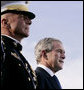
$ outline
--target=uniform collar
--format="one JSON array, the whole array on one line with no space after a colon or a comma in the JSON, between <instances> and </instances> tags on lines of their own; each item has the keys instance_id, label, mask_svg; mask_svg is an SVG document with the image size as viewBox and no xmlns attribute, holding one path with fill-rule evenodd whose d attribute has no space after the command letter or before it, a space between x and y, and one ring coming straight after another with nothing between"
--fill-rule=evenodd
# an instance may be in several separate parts
<instances>
[{"instance_id":1,"label":"uniform collar","mask_svg":"<svg viewBox=\"0 0 84 90\"><path fill-rule=\"evenodd\" d=\"M45 66L41 64L38 64L38 67L40 67L44 69L45 71L49 73L52 78L55 74L52 72L52 70Z\"/></svg>"},{"instance_id":2,"label":"uniform collar","mask_svg":"<svg viewBox=\"0 0 84 90\"><path fill-rule=\"evenodd\" d=\"M10 36L2 34L2 36L5 36L13 40L17 43L21 44L19 41Z\"/></svg>"},{"instance_id":3,"label":"uniform collar","mask_svg":"<svg viewBox=\"0 0 84 90\"><path fill-rule=\"evenodd\" d=\"M2 40L9 45L13 47L11 48L14 48L20 51L22 50L22 46L20 42L17 40L9 36L5 35L0 35L2 36Z\"/></svg>"}]
</instances>

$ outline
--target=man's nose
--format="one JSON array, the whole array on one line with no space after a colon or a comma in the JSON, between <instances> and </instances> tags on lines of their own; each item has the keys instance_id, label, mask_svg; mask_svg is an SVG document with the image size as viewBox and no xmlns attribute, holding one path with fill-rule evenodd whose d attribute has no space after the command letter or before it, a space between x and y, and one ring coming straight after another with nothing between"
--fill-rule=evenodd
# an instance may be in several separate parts
<instances>
[{"instance_id":1,"label":"man's nose","mask_svg":"<svg viewBox=\"0 0 84 90\"><path fill-rule=\"evenodd\" d=\"M63 59L65 59L65 54L62 54L61 57Z\"/></svg>"}]
</instances>

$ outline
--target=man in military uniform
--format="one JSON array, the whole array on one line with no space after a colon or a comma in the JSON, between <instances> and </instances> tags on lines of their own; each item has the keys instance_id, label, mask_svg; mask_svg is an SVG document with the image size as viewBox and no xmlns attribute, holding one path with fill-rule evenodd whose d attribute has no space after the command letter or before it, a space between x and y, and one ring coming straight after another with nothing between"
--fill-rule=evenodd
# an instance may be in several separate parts
<instances>
[{"instance_id":1,"label":"man in military uniform","mask_svg":"<svg viewBox=\"0 0 84 90\"><path fill-rule=\"evenodd\" d=\"M27 5L19 4L9 4L11 5L6 5L2 8L1 9L1 58L0 62L1 66L1 88L4 89L13 89L11 88L16 89L36 89L37 84L35 72L31 69L31 67L27 61L21 53L22 48L21 43L20 45L22 39L29 36L29 25L31 25L31 20L35 18L35 15L31 12L29 12L27 7L25 6Z\"/></svg>"}]
</instances>

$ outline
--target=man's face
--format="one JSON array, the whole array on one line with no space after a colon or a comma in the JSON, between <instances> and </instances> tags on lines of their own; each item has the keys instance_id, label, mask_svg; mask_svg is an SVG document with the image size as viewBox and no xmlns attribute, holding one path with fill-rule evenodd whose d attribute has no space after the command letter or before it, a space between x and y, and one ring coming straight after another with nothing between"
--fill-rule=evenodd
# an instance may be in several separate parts
<instances>
[{"instance_id":1,"label":"man's face","mask_svg":"<svg viewBox=\"0 0 84 90\"><path fill-rule=\"evenodd\" d=\"M53 42L54 48L51 52L47 53L48 59L47 63L48 63L50 70L51 68L53 72L57 72L57 71L62 69L63 67L65 56L65 52L63 47L61 43L59 42Z\"/></svg>"},{"instance_id":2,"label":"man's face","mask_svg":"<svg viewBox=\"0 0 84 90\"><path fill-rule=\"evenodd\" d=\"M18 14L13 14L10 18L9 20L10 22L11 31L13 34L23 38L26 37L30 36L29 35L29 25L31 24L31 20L27 17L29 16L20 15Z\"/></svg>"}]
</instances>

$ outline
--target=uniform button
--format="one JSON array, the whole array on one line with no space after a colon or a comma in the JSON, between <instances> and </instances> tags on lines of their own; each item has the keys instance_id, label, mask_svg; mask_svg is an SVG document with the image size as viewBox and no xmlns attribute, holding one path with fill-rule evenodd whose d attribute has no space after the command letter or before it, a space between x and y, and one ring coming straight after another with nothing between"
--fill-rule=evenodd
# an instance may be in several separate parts
<instances>
[{"instance_id":1,"label":"uniform button","mask_svg":"<svg viewBox=\"0 0 84 90\"><path fill-rule=\"evenodd\" d=\"M33 77L34 81L36 81L36 79L37 78Z\"/></svg>"},{"instance_id":2,"label":"uniform button","mask_svg":"<svg viewBox=\"0 0 84 90\"><path fill-rule=\"evenodd\" d=\"M15 42L13 42L15 47L17 47L17 43Z\"/></svg>"},{"instance_id":3,"label":"uniform button","mask_svg":"<svg viewBox=\"0 0 84 90\"><path fill-rule=\"evenodd\" d=\"M21 64L18 65L21 67Z\"/></svg>"},{"instance_id":4,"label":"uniform button","mask_svg":"<svg viewBox=\"0 0 84 90\"><path fill-rule=\"evenodd\" d=\"M2 73L1 71L1 75L2 77Z\"/></svg>"},{"instance_id":5,"label":"uniform button","mask_svg":"<svg viewBox=\"0 0 84 90\"><path fill-rule=\"evenodd\" d=\"M30 70L27 71L30 73Z\"/></svg>"},{"instance_id":6,"label":"uniform button","mask_svg":"<svg viewBox=\"0 0 84 90\"><path fill-rule=\"evenodd\" d=\"M28 69L28 65L29 64L25 63L25 68Z\"/></svg>"},{"instance_id":7,"label":"uniform button","mask_svg":"<svg viewBox=\"0 0 84 90\"><path fill-rule=\"evenodd\" d=\"M31 80L29 76L28 78L29 82Z\"/></svg>"},{"instance_id":8,"label":"uniform button","mask_svg":"<svg viewBox=\"0 0 84 90\"><path fill-rule=\"evenodd\" d=\"M6 49L6 47L3 48Z\"/></svg>"}]
</instances>

